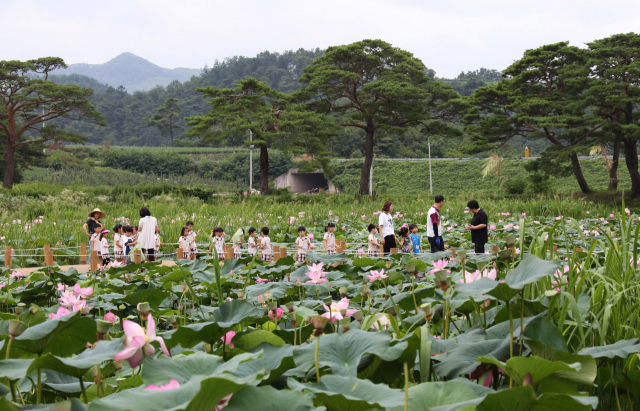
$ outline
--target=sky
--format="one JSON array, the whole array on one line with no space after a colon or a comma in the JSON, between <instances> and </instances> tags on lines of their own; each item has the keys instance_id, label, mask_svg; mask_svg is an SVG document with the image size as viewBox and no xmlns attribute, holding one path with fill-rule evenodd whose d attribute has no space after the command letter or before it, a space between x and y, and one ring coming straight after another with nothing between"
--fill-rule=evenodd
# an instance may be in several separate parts
<instances>
[{"instance_id":1,"label":"sky","mask_svg":"<svg viewBox=\"0 0 640 411\"><path fill-rule=\"evenodd\" d=\"M0 0L4 42L0 48L0 60L25 60L47 56L61 57L68 63L103 63L124 52L130 52L166 68L184 67L200 68L233 55L254 56L263 51L279 52L301 48L322 48L368 39L381 39L411 52L440 77L455 77L461 72L483 67L501 70L522 56L525 50L560 41L569 41L574 45L584 47L584 43L615 34L640 30L640 1L628 0L459 0L455 1L409 0L225 0L111 0L107 1L83 0Z\"/></svg>"}]
</instances>

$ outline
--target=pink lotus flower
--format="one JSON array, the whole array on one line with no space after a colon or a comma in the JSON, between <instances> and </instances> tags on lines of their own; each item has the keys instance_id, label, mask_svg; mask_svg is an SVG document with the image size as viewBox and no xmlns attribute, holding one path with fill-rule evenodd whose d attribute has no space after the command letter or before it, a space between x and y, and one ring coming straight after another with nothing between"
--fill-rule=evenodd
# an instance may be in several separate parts
<instances>
[{"instance_id":1,"label":"pink lotus flower","mask_svg":"<svg viewBox=\"0 0 640 411\"><path fill-rule=\"evenodd\" d=\"M310 240L314 239L314 234L312 233L308 233L307 236Z\"/></svg>"},{"instance_id":2,"label":"pink lotus flower","mask_svg":"<svg viewBox=\"0 0 640 411\"><path fill-rule=\"evenodd\" d=\"M234 394L229 394L229 395L223 398L217 405L213 410L214 411L220 411L225 407L232 396Z\"/></svg>"},{"instance_id":3,"label":"pink lotus flower","mask_svg":"<svg viewBox=\"0 0 640 411\"><path fill-rule=\"evenodd\" d=\"M343 319L344 318L341 313L342 310L346 310L346 317L350 317L359 310L353 309L348 309L349 305L349 300L345 297L338 302L332 302L330 307L323 303L323 307L327 312L321 315L324 317L332 319L332 322Z\"/></svg>"},{"instance_id":4,"label":"pink lotus flower","mask_svg":"<svg viewBox=\"0 0 640 411\"><path fill-rule=\"evenodd\" d=\"M111 324L115 324L116 322L116 318L115 314L110 311L104 316L104 320L113 323Z\"/></svg>"},{"instance_id":5,"label":"pink lotus flower","mask_svg":"<svg viewBox=\"0 0 640 411\"><path fill-rule=\"evenodd\" d=\"M146 390L154 390L158 391L176 389L176 388L180 388L180 384L174 379L170 379L172 380L168 383L164 385L158 386L152 384L147 387L143 388Z\"/></svg>"},{"instance_id":6,"label":"pink lotus flower","mask_svg":"<svg viewBox=\"0 0 640 411\"><path fill-rule=\"evenodd\" d=\"M433 264L435 268L430 271L431 275L432 274L437 271L442 270L446 268L448 264L448 261L443 259L441 259L437 261L432 261L432 265ZM451 271L447 270L448 273L451 273L449 272Z\"/></svg>"},{"instance_id":7,"label":"pink lotus flower","mask_svg":"<svg viewBox=\"0 0 640 411\"><path fill-rule=\"evenodd\" d=\"M74 306L80 304L81 299L77 296L71 293L66 292L62 292L62 297L58 299L61 306L66 307Z\"/></svg>"},{"instance_id":8,"label":"pink lotus flower","mask_svg":"<svg viewBox=\"0 0 640 411\"><path fill-rule=\"evenodd\" d=\"M87 298L92 295L94 291L92 287L87 287L83 288L77 283L73 286L73 290L74 294L82 298Z\"/></svg>"},{"instance_id":9,"label":"pink lotus flower","mask_svg":"<svg viewBox=\"0 0 640 411\"><path fill-rule=\"evenodd\" d=\"M235 347L234 346L231 342L234 337L237 334L233 331L229 331L222 337L222 341L231 348Z\"/></svg>"},{"instance_id":10,"label":"pink lotus flower","mask_svg":"<svg viewBox=\"0 0 640 411\"><path fill-rule=\"evenodd\" d=\"M490 225L489 229L490 228L492 230L496 230L497 226L496 228L496 225Z\"/></svg>"},{"instance_id":11,"label":"pink lotus flower","mask_svg":"<svg viewBox=\"0 0 640 411\"><path fill-rule=\"evenodd\" d=\"M367 275L367 276L372 284L374 282L377 280L381 280L388 277L388 275L384 275L384 269L383 269L379 272L375 270L370 271L371 275Z\"/></svg>"},{"instance_id":12,"label":"pink lotus flower","mask_svg":"<svg viewBox=\"0 0 640 411\"><path fill-rule=\"evenodd\" d=\"M387 315L383 315L375 322L373 324L370 328L373 329L378 329L381 325L382 329L386 329L390 324L390 322Z\"/></svg>"},{"instance_id":13,"label":"pink lotus flower","mask_svg":"<svg viewBox=\"0 0 640 411\"><path fill-rule=\"evenodd\" d=\"M52 319L52 320L62 316L66 315L70 313L70 311L62 307L59 307L57 311L57 313L49 313L49 318Z\"/></svg>"},{"instance_id":14,"label":"pink lotus flower","mask_svg":"<svg viewBox=\"0 0 640 411\"><path fill-rule=\"evenodd\" d=\"M136 368L141 362L143 358L143 351L148 356L155 354L155 347L150 344L156 340L160 345L162 351L166 356L171 356L164 342L163 338L156 336L155 327L155 321L150 313L148 320L146 334L144 329L138 324L128 320L123 321L123 329L125 333L125 349L118 353L114 358L115 362L127 359L131 368Z\"/></svg>"},{"instance_id":15,"label":"pink lotus flower","mask_svg":"<svg viewBox=\"0 0 640 411\"><path fill-rule=\"evenodd\" d=\"M19 280L22 276L28 276L21 273L23 272L20 271L14 271L10 274L10 278L15 278L13 279Z\"/></svg>"},{"instance_id":16,"label":"pink lotus flower","mask_svg":"<svg viewBox=\"0 0 640 411\"><path fill-rule=\"evenodd\" d=\"M276 320L280 320L284 311L282 307L278 307L276 310ZM273 320L274 318L274 314L272 310L271 311L270 309L268 314L270 319Z\"/></svg>"},{"instance_id":17,"label":"pink lotus flower","mask_svg":"<svg viewBox=\"0 0 640 411\"><path fill-rule=\"evenodd\" d=\"M306 283L316 284L320 284L329 281L325 278L324 277L325 273L323 272L315 272L311 271L306 274L310 279L310 281L306 281Z\"/></svg>"},{"instance_id":18,"label":"pink lotus flower","mask_svg":"<svg viewBox=\"0 0 640 411\"><path fill-rule=\"evenodd\" d=\"M482 274L478 269L474 272L465 272L466 283L470 283L483 277L489 278L495 281L497 273L495 268L490 270L490 271L486 269L482 271ZM465 283L464 279L458 279L457 281L460 283Z\"/></svg>"},{"instance_id":19,"label":"pink lotus flower","mask_svg":"<svg viewBox=\"0 0 640 411\"><path fill-rule=\"evenodd\" d=\"M259 284L264 282L268 282L271 280L267 279L263 279L258 276L260 275L256 275L256 280L258 285Z\"/></svg>"},{"instance_id":20,"label":"pink lotus flower","mask_svg":"<svg viewBox=\"0 0 640 411\"><path fill-rule=\"evenodd\" d=\"M312 272L322 272L322 270L324 263L320 263L316 264L315 263L311 265L313 266L307 266L308 269Z\"/></svg>"},{"instance_id":21,"label":"pink lotus flower","mask_svg":"<svg viewBox=\"0 0 640 411\"><path fill-rule=\"evenodd\" d=\"M66 291L69 287L68 285L61 283L57 283L56 291Z\"/></svg>"},{"instance_id":22,"label":"pink lotus flower","mask_svg":"<svg viewBox=\"0 0 640 411\"><path fill-rule=\"evenodd\" d=\"M78 311L82 311L86 309L89 310L90 310L94 307L87 306L85 300L78 300L76 304L73 305L73 310L74 312Z\"/></svg>"}]
</instances>

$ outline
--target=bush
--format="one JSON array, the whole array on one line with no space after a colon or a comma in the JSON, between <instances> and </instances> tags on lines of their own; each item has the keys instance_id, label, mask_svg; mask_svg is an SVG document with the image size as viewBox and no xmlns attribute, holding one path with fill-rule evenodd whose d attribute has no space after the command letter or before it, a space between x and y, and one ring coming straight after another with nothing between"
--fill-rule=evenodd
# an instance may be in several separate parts
<instances>
[{"instance_id":1,"label":"bush","mask_svg":"<svg viewBox=\"0 0 640 411\"><path fill-rule=\"evenodd\" d=\"M235 181L237 180L248 181L249 177L249 153L236 153L221 163L217 163L218 167L214 169L214 174L212 177L220 180ZM293 165L289 157L278 151L269 151L269 177L276 177L287 172ZM260 179L260 174L259 153L254 152L253 161L253 178L254 184L258 184Z\"/></svg>"},{"instance_id":2,"label":"bush","mask_svg":"<svg viewBox=\"0 0 640 411\"><path fill-rule=\"evenodd\" d=\"M146 150L137 150L111 149L102 153L101 159L104 166L114 168L128 170L140 173L153 173L159 175L183 175L189 171L188 165L190 161L188 157L171 151L161 152Z\"/></svg>"},{"instance_id":3,"label":"bush","mask_svg":"<svg viewBox=\"0 0 640 411\"><path fill-rule=\"evenodd\" d=\"M542 194L546 194L550 193L553 189L553 184L548 175L544 175L539 173L534 173L529 176L530 183L526 190L528 194L533 194L537 195Z\"/></svg>"},{"instance_id":4,"label":"bush","mask_svg":"<svg viewBox=\"0 0 640 411\"><path fill-rule=\"evenodd\" d=\"M47 166L55 170L69 169L72 168L77 169L86 167L87 163L68 153L60 150L54 150L47 158Z\"/></svg>"},{"instance_id":5,"label":"bush","mask_svg":"<svg viewBox=\"0 0 640 411\"><path fill-rule=\"evenodd\" d=\"M518 177L514 178L511 178L506 181L504 185L505 190L510 194L518 195L524 193L526 189L528 184L526 179L522 177Z\"/></svg>"}]
</instances>

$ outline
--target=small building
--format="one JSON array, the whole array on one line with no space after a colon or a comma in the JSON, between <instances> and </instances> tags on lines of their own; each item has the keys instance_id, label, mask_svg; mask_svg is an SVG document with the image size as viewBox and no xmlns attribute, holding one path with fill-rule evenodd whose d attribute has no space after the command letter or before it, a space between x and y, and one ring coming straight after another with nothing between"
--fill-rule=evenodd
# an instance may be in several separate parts
<instances>
[{"instance_id":1,"label":"small building","mask_svg":"<svg viewBox=\"0 0 640 411\"><path fill-rule=\"evenodd\" d=\"M279 189L284 188L290 188L290 191L294 193L305 193L316 188L322 189L324 191L332 193L336 192L334 184L326 178L322 170L318 170L314 172L306 173L298 173L298 168L290 168L288 172L277 177L274 181L275 187Z\"/></svg>"}]
</instances>

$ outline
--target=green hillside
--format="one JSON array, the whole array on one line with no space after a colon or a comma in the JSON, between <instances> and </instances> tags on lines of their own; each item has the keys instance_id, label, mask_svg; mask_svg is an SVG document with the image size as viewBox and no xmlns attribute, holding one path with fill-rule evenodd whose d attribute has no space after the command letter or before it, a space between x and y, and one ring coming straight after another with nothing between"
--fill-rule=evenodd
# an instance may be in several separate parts
<instances>
[{"instance_id":1,"label":"green hillside","mask_svg":"<svg viewBox=\"0 0 640 411\"><path fill-rule=\"evenodd\" d=\"M481 177L485 162L481 160L457 161L432 161L433 187L434 193L451 194L462 194L498 191L498 180L494 176ZM400 194L423 194L429 191L429 165L428 161L416 162L376 161L374 165L373 176L373 188L377 193ZM335 175L332 179L339 191L353 194L358 188L362 165L362 161L351 161L331 164ZM609 182L608 171L604 169L605 160L580 160L584 175L592 190L606 190ZM502 170L504 176L511 179L519 177L527 178L528 174L524 167L525 162L521 160L505 160ZM553 187L556 192L581 192L574 176L553 179ZM630 181L624 160L620 160L618 172L619 190L630 189Z\"/></svg>"}]
</instances>

